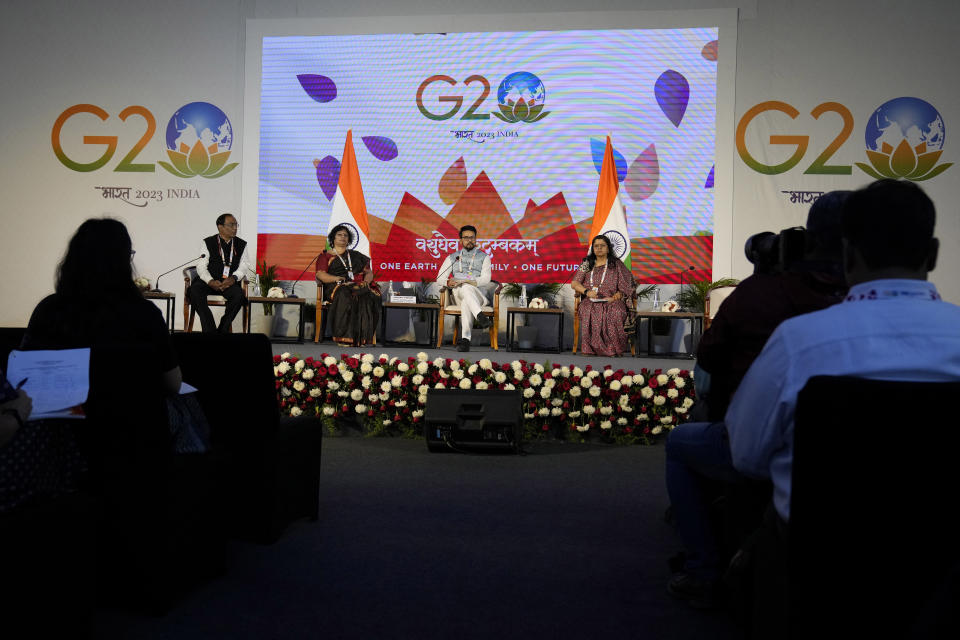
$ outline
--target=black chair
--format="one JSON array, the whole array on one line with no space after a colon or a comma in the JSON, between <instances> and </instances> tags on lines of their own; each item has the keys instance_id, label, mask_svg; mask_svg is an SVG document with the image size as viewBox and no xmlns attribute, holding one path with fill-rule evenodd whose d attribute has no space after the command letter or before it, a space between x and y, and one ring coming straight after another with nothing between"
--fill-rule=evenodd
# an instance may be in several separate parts
<instances>
[{"instance_id":1,"label":"black chair","mask_svg":"<svg viewBox=\"0 0 960 640\"><path fill-rule=\"evenodd\" d=\"M198 389L201 403L210 424L212 449L228 460L225 478L225 502L228 536L265 543L275 541L290 522L298 518L317 519L319 506L319 478L323 426L318 418L281 418L274 377L272 349L268 338L261 334L238 334L224 335L194 333L172 335L185 381Z\"/></svg>"},{"instance_id":2,"label":"black chair","mask_svg":"<svg viewBox=\"0 0 960 640\"><path fill-rule=\"evenodd\" d=\"M818 376L811 379L799 395L796 410L791 516L786 538L789 626L794 638L814 638L828 629L831 636L857 638L898 638L911 637L920 617L928 621L957 603L956 568L960 559L960 521L953 512L960 487L956 465L960 436L951 402L960 396L960 382L945 383L881 381L847 377ZM955 626L950 637L960 637Z\"/></svg>"}]
</instances>

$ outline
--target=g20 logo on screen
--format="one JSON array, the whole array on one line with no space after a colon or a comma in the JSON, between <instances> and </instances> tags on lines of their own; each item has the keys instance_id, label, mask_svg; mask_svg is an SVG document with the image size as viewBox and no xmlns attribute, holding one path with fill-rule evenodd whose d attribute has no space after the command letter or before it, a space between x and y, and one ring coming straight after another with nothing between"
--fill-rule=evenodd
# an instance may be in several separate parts
<instances>
[{"instance_id":1,"label":"g20 logo on screen","mask_svg":"<svg viewBox=\"0 0 960 640\"><path fill-rule=\"evenodd\" d=\"M497 89L498 111L491 112L494 116L507 123L525 122L530 123L542 120L551 112L543 111L545 102L546 92L543 82L535 75L524 71L512 73L505 77ZM443 113L434 113L424 105L424 94L428 87L434 83L441 82L456 88L458 81L449 75L437 74L424 79L419 86L416 95L416 104L423 116L432 120L442 121L455 117L463 105L464 95L439 95L436 102L453 105ZM488 120L491 114L487 112L479 112L491 91L491 85L488 79L481 75L475 74L464 79L463 84L468 87L472 84L480 83L481 92L460 117L461 120Z\"/></svg>"},{"instance_id":2,"label":"g20 logo on screen","mask_svg":"<svg viewBox=\"0 0 960 640\"><path fill-rule=\"evenodd\" d=\"M117 115L124 124L132 116L137 116L145 122L146 129L142 136L113 168L114 172L155 172L157 164L173 175L183 178L218 178L232 171L239 163L228 163L234 138L231 122L224 112L215 105L204 102L191 102L178 109L168 121L164 136L166 154L169 162L139 163L133 162L156 134L156 120L152 112L142 106L128 106ZM63 149L61 136L64 125L71 118L80 114L92 114L105 123L110 119L110 114L99 106L90 104L77 104L63 111L54 123L51 134L51 141L54 153L60 162L70 169L80 172L96 171L109 163L117 151L118 135L83 135L82 142L86 145L102 145L106 147L100 157L90 162L80 162L70 158Z\"/></svg>"},{"instance_id":3,"label":"g20 logo on screen","mask_svg":"<svg viewBox=\"0 0 960 640\"><path fill-rule=\"evenodd\" d=\"M945 126L941 115L933 106L921 99L913 97L900 97L884 103L871 114L864 133L866 157L870 164L859 162L854 163L860 170L876 179L884 178L905 179L916 181L928 180L947 170L953 163L936 164L942 154L945 134ZM806 154L810 138L806 135L770 135L769 142L773 145L796 145L793 154L782 163L773 165L765 164L754 158L746 148L745 135L748 126L759 114L770 111L780 111L795 120L801 113L788 103L777 101L766 101L752 107L741 117L736 130L736 146L741 159L752 169L767 176L786 172L798 165ZM848 108L838 102L825 102L815 107L810 114L815 120L825 113L837 113L842 119L842 129L804 171L805 174L835 175L851 175L852 165L831 165L826 163L848 139L855 125L853 116Z\"/></svg>"}]
</instances>

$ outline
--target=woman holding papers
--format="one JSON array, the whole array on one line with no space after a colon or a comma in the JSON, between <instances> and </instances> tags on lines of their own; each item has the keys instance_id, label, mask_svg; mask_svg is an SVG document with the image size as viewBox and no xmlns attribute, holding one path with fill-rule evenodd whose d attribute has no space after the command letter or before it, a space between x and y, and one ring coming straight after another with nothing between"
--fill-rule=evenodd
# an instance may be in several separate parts
<instances>
[{"instance_id":1,"label":"woman holding papers","mask_svg":"<svg viewBox=\"0 0 960 640\"><path fill-rule=\"evenodd\" d=\"M578 310L580 325L580 344L583 355L600 355L617 357L629 347L624 325L627 315L627 308L624 300L632 295L635 285L632 275L623 263L612 253L612 245L605 235L597 235L592 242L590 251L571 283L573 290L582 297Z\"/></svg>"},{"instance_id":2,"label":"woman holding papers","mask_svg":"<svg viewBox=\"0 0 960 640\"><path fill-rule=\"evenodd\" d=\"M354 241L353 233L346 225L336 225L327 236L331 249L320 256L316 276L323 289L323 301L330 301L329 324L334 341L345 346L359 346L372 344L380 320L381 308L381 294L378 286L374 282L369 257L348 248Z\"/></svg>"}]
</instances>

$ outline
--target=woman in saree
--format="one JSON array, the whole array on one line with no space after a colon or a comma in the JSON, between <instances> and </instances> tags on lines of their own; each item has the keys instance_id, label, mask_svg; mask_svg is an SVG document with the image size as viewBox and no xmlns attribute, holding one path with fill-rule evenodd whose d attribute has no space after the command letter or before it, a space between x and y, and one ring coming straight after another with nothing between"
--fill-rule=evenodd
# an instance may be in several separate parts
<instances>
[{"instance_id":1,"label":"woman in saree","mask_svg":"<svg viewBox=\"0 0 960 640\"><path fill-rule=\"evenodd\" d=\"M323 300L330 302L328 325L335 342L345 346L362 346L372 343L380 321L381 307L381 297L379 287L373 283L373 273L370 267L370 259L360 252L349 249L355 240L353 233L346 225L336 225L327 236L331 248L318 259L316 277L323 290Z\"/></svg>"},{"instance_id":2,"label":"woman in saree","mask_svg":"<svg viewBox=\"0 0 960 640\"><path fill-rule=\"evenodd\" d=\"M580 344L583 355L598 355L618 357L630 347L624 328L627 312L625 299L631 296L635 286L633 276L623 263L613 254L611 243L605 235L598 235L592 240L590 252L581 265L571 284L574 291L582 296L578 310L580 325Z\"/></svg>"}]
</instances>

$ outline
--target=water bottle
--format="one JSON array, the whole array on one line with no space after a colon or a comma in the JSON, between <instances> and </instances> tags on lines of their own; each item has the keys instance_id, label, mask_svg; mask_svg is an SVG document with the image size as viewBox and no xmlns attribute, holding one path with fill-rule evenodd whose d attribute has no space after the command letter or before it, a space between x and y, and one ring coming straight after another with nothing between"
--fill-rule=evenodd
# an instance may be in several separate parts
<instances>
[{"instance_id":1,"label":"water bottle","mask_svg":"<svg viewBox=\"0 0 960 640\"><path fill-rule=\"evenodd\" d=\"M659 310L660 303L659 302L659 288L654 288L653 295L652 310L655 311Z\"/></svg>"},{"instance_id":2,"label":"water bottle","mask_svg":"<svg viewBox=\"0 0 960 640\"><path fill-rule=\"evenodd\" d=\"M252 296L257 297L262 296L260 288L259 274L253 274L252 292Z\"/></svg>"},{"instance_id":3,"label":"water bottle","mask_svg":"<svg viewBox=\"0 0 960 640\"><path fill-rule=\"evenodd\" d=\"M526 308L528 304L527 299L527 295L526 286L522 285L521 293L520 296L519 303L521 307Z\"/></svg>"},{"instance_id":4,"label":"water bottle","mask_svg":"<svg viewBox=\"0 0 960 640\"><path fill-rule=\"evenodd\" d=\"M395 293L392 285L392 281L389 281L388 289L387 294L387 300L391 302Z\"/></svg>"}]
</instances>

